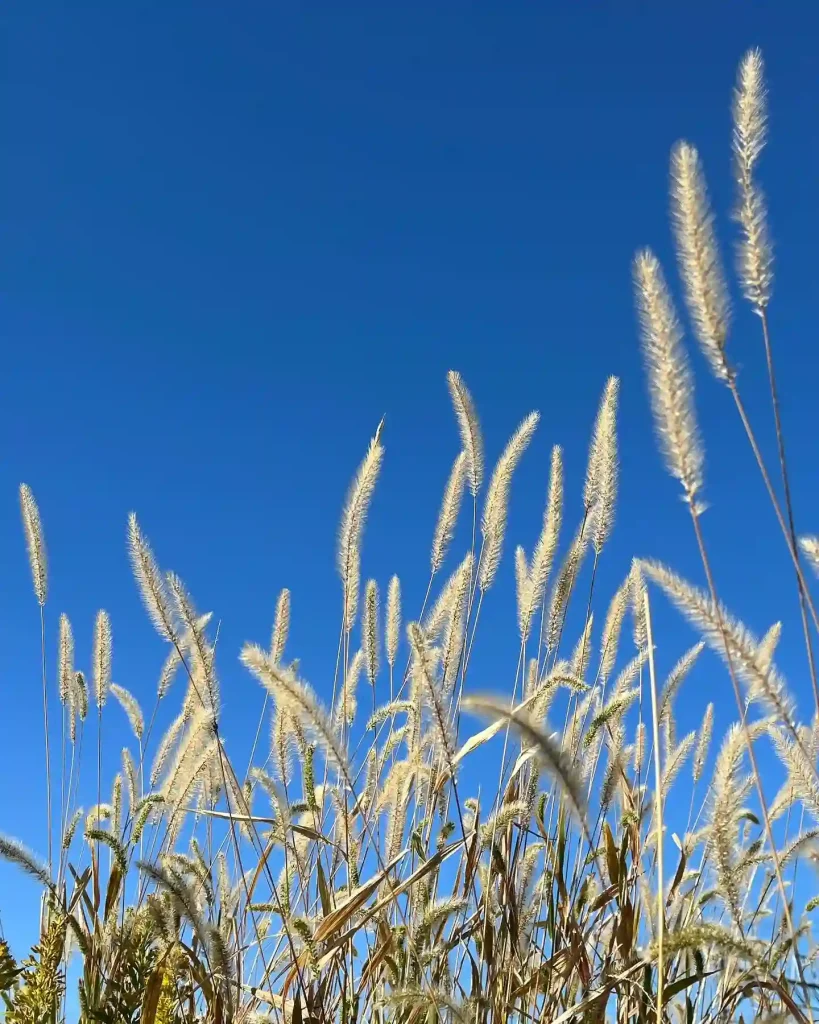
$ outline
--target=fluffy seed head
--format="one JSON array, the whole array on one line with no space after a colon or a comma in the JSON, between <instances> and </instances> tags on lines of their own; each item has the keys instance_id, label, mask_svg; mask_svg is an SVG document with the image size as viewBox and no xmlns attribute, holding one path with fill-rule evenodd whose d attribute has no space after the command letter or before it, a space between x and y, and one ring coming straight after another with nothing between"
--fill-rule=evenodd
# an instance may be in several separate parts
<instances>
[{"instance_id":1,"label":"fluffy seed head","mask_svg":"<svg viewBox=\"0 0 819 1024\"><path fill-rule=\"evenodd\" d=\"M559 445L552 448L550 475L547 500L541 532L532 555L529 577L529 602L528 617L532 617L540 606L551 571L558 542L562 518L563 492L563 474L562 451Z\"/></svg>"},{"instance_id":2,"label":"fluffy seed head","mask_svg":"<svg viewBox=\"0 0 819 1024\"><path fill-rule=\"evenodd\" d=\"M448 604L442 640L442 689L449 698L460 665L465 634L469 590L472 580L473 557L470 552L463 561L456 576Z\"/></svg>"},{"instance_id":3,"label":"fluffy seed head","mask_svg":"<svg viewBox=\"0 0 819 1024\"><path fill-rule=\"evenodd\" d=\"M141 531L135 514L131 512L128 519L128 549L134 575L145 607L152 622L160 635L169 642L173 641L175 633L173 626L171 608L164 577L157 564L150 546Z\"/></svg>"},{"instance_id":4,"label":"fluffy seed head","mask_svg":"<svg viewBox=\"0 0 819 1024\"><path fill-rule=\"evenodd\" d=\"M719 379L728 380L731 374L725 354L730 312L729 300L717 244L704 176L697 150L686 142L679 142L671 153L671 185L672 221L676 238L678 262L686 293L686 300L696 336L714 373Z\"/></svg>"},{"instance_id":5,"label":"fluffy seed head","mask_svg":"<svg viewBox=\"0 0 819 1024\"><path fill-rule=\"evenodd\" d=\"M183 640L184 646L189 655L190 682L188 696L205 711L213 722L218 715L220 703L219 687L215 667L215 647L209 642L203 628L210 616L198 616L191 597L188 593L181 579L173 573L166 573L166 579L170 595L174 605L176 614L183 627Z\"/></svg>"},{"instance_id":6,"label":"fluffy seed head","mask_svg":"<svg viewBox=\"0 0 819 1024\"><path fill-rule=\"evenodd\" d=\"M608 679L613 669L617 655L622 624L628 607L631 585L631 576L628 576L617 590L609 606L604 623L601 641L600 675L603 680Z\"/></svg>"},{"instance_id":7,"label":"fluffy seed head","mask_svg":"<svg viewBox=\"0 0 819 1024\"><path fill-rule=\"evenodd\" d=\"M289 631L290 619L291 596L289 589L282 589L277 602L274 623L271 639L271 659L274 664L281 663Z\"/></svg>"},{"instance_id":8,"label":"fluffy seed head","mask_svg":"<svg viewBox=\"0 0 819 1024\"><path fill-rule=\"evenodd\" d=\"M767 102L764 78L764 63L761 50L756 48L748 51L740 63L733 100L733 145L735 157L743 171L750 175L766 143L767 137Z\"/></svg>"},{"instance_id":9,"label":"fluffy seed head","mask_svg":"<svg viewBox=\"0 0 819 1024\"><path fill-rule=\"evenodd\" d=\"M771 665L778 645L781 637L782 627L782 622L775 622L762 638L759 644L758 651L761 665L767 667Z\"/></svg>"},{"instance_id":10,"label":"fluffy seed head","mask_svg":"<svg viewBox=\"0 0 819 1024\"><path fill-rule=\"evenodd\" d=\"M466 478L467 456L463 451L455 458L447 483L434 535L431 554L431 569L433 574L438 571L443 561L452 538L460 509Z\"/></svg>"},{"instance_id":11,"label":"fluffy seed head","mask_svg":"<svg viewBox=\"0 0 819 1024\"><path fill-rule=\"evenodd\" d=\"M700 780L709 749L713 730L714 714L714 704L709 702L701 726L693 763L693 780L695 784Z\"/></svg>"},{"instance_id":12,"label":"fluffy seed head","mask_svg":"<svg viewBox=\"0 0 819 1024\"><path fill-rule=\"evenodd\" d=\"M542 764L559 784L568 807L580 824L586 836L590 838L586 817L586 804L585 793L570 759L553 736L547 735L525 712L510 709L508 702L492 697L467 697L462 702L464 708L496 721L508 722L535 750Z\"/></svg>"},{"instance_id":13,"label":"fluffy seed head","mask_svg":"<svg viewBox=\"0 0 819 1024\"><path fill-rule=\"evenodd\" d=\"M246 645L241 654L241 660L260 680L277 702L318 741L328 762L338 770L344 782L350 786L354 777L345 746L336 731L329 717L309 685L298 678L292 670L273 665L265 652L253 645Z\"/></svg>"},{"instance_id":14,"label":"fluffy seed head","mask_svg":"<svg viewBox=\"0 0 819 1024\"><path fill-rule=\"evenodd\" d=\"M658 714L658 721L670 720L672 713L672 703L680 686L687 676L704 648L704 642L699 642L687 651L678 661L672 669L664 685L659 699Z\"/></svg>"},{"instance_id":15,"label":"fluffy seed head","mask_svg":"<svg viewBox=\"0 0 819 1024\"><path fill-rule=\"evenodd\" d=\"M478 577L480 588L485 592L494 580L500 560L507 519L510 486L513 473L530 442L539 421L539 413L532 412L523 420L507 444L494 469L487 493L481 524L484 542Z\"/></svg>"},{"instance_id":16,"label":"fluffy seed head","mask_svg":"<svg viewBox=\"0 0 819 1024\"><path fill-rule=\"evenodd\" d=\"M384 449L380 441L383 420L370 443L367 453L358 470L350 487L343 512L339 534L338 567L344 589L345 609L345 628L349 631L356 620L360 579L360 554L361 540L369 506L383 460Z\"/></svg>"},{"instance_id":17,"label":"fluffy seed head","mask_svg":"<svg viewBox=\"0 0 819 1024\"><path fill-rule=\"evenodd\" d=\"M682 334L659 263L649 249L637 254L634 267L637 302L642 333L642 340L649 380L649 387L657 430L669 472L682 483L685 499L696 512L702 510L697 500L702 484L703 457L693 403L691 374L682 344Z\"/></svg>"},{"instance_id":18,"label":"fluffy seed head","mask_svg":"<svg viewBox=\"0 0 819 1024\"><path fill-rule=\"evenodd\" d=\"M89 703L88 686L83 672L77 671L74 678L75 698L77 712L82 722L87 718Z\"/></svg>"},{"instance_id":19,"label":"fluffy seed head","mask_svg":"<svg viewBox=\"0 0 819 1024\"><path fill-rule=\"evenodd\" d=\"M519 632L523 641L527 639L529 628L530 583L529 568L524 548L519 544L515 550L515 568L516 590Z\"/></svg>"},{"instance_id":20,"label":"fluffy seed head","mask_svg":"<svg viewBox=\"0 0 819 1024\"><path fill-rule=\"evenodd\" d=\"M561 635L567 607L583 560L588 549L588 539L582 523L577 530L554 582L550 596L546 637L546 644L549 651L554 651Z\"/></svg>"},{"instance_id":21,"label":"fluffy seed head","mask_svg":"<svg viewBox=\"0 0 819 1024\"><path fill-rule=\"evenodd\" d=\"M766 93L764 82L764 68L761 52L757 49L747 52L741 63L734 95L733 112L734 123L733 142L735 174L737 181L737 197L734 216L740 227L740 236L737 246L738 271L744 294L757 313L763 313L770 300L773 277L772 269L773 257L767 222L767 213L764 195L754 179L755 167L766 141L767 127Z\"/></svg>"},{"instance_id":22,"label":"fluffy seed head","mask_svg":"<svg viewBox=\"0 0 819 1024\"><path fill-rule=\"evenodd\" d=\"M378 596L378 588L375 580L369 580L366 586L363 631L363 646L367 675L371 685L375 685L379 667Z\"/></svg>"},{"instance_id":23,"label":"fluffy seed head","mask_svg":"<svg viewBox=\"0 0 819 1024\"><path fill-rule=\"evenodd\" d=\"M804 536L799 539L799 544L808 560L815 573L819 576L819 537L815 536Z\"/></svg>"},{"instance_id":24,"label":"fluffy seed head","mask_svg":"<svg viewBox=\"0 0 819 1024\"><path fill-rule=\"evenodd\" d=\"M427 616L423 629L428 640L432 642L438 638L444 630L446 623L451 621L456 612L458 604L464 597L471 581L473 565L473 557L470 551L454 571L445 584Z\"/></svg>"},{"instance_id":25,"label":"fluffy seed head","mask_svg":"<svg viewBox=\"0 0 819 1024\"><path fill-rule=\"evenodd\" d=\"M106 702L111 683L112 637L110 621L108 614L105 610L100 610L97 615L95 625L92 659L93 671L92 675L96 705L100 711Z\"/></svg>"},{"instance_id":26,"label":"fluffy seed head","mask_svg":"<svg viewBox=\"0 0 819 1024\"><path fill-rule=\"evenodd\" d=\"M125 712L132 730L137 740L141 741L144 730L144 717L139 704L135 697L125 688L112 683L109 688L111 694L121 706Z\"/></svg>"},{"instance_id":27,"label":"fluffy seed head","mask_svg":"<svg viewBox=\"0 0 819 1024\"><path fill-rule=\"evenodd\" d=\"M60 701L64 705L70 701L74 677L73 661L74 657L74 640L71 625L67 616L63 613L60 617L59 628L58 663L58 684Z\"/></svg>"},{"instance_id":28,"label":"fluffy seed head","mask_svg":"<svg viewBox=\"0 0 819 1024\"><path fill-rule=\"evenodd\" d=\"M123 748L121 753L123 773L123 777L125 781L130 812L132 817L138 800L137 770L130 752L127 748Z\"/></svg>"},{"instance_id":29,"label":"fluffy seed head","mask_svg":"<svg viewBox=\"0 0 819 1024\"><path fill-rule=\"evenodd\" d=\"M21 484L19 493L22 519L25 535L35 595L39 604L42 608L46 603L48 584L47 556L39 510L31 490L27 484Z\"/></svg>"},{"instance_id":30,"label":"fluffy seed head","mask_svg":"<svg viewBox=\"0 0 819 1024\"><path fill-rule=\"evenodd\" d=\"M764 650L760 653L759 641L721 605L715 604L707 593L692 586L661 563L641 561L642 569L666 594L689 621L701 630L709 646L733 668L739 678L746 684L750 698L760 702L778 719L793 729L793 704L783 680Z\"/></svg>"},{"instance_id":31,"label":"fluffy seed head","mask_svg":"<svg viewBox=\"0 0 819 1024\"><path fill-rule=\"evenodd\" d=\"M639 779L641 778L644 764L646 747L646 722L640 721L637 727L635 738L633 757L634 771L635 776Z\"/></svg>"},{"instance_id":32,"label":"fluffy seed head","mask_svg":"<svg viewBox=\"0 0 819 1024\"><path fill-rule=\"evenodd\" d=\"M408 638L413 652L415 674L431 714L435 743L439 753L443 756L448 766L452 767L455 750L455 739L452 727L440 688L435 678L428 642L422 628L416 623L410 623L408 627Z\"/></svg>"},{"instance_id":33,"label":"fluffy seed head","mask_svg":"<svg viewBox=\"0 0 819 1024\"><path fill-rule=\"evenodd\" d=\"M630 607L633 623L633 637L635 647L641 651L646 651L648 643L648 631L645 610L645 603L646 587L640 563L636 558L632 563L629 578L629 595Z\"/></svg>"},{"instance_id":34,"label":"fluffy seed head","mask_svg":"<svg viewBox=\"0 0 819 1024\"><path fill-rule=\"evenodd\" d=\"M569 675L581 681L583 680L586 672L591 651L591 636L593 625L594 614L590 612L588 618L569 661Z\"/></svg>"},{"instance_id":35,"label":"fluffy seed head","mask_svg":"<svg viewBox=\"0 0 819 1024\"><path fill-rule=\"evenodd\" d=\"M14 864L33 877L45 887L52 888L53 884L48 871L20 841L13 838L0 835L0 858Z\"/></svg>"},{"instance_id":36,"label":"fluffy seed head","mask_svg":"<svg viewBox=\"0 0 819 1024\"><path fill-rule=\"evenodd\" d=\"M159 743L152 767L150 779L152 787L156 786L164 770L170 754L174 749L184 729L186 722L186 714L182 713L173 721Z\"/></svg>"},{"instance_id":37,"label":"fluffy seed head","mask_svg":"<svg viewBox=\"0 0 819 1024\"><path fill-rule=\"evenodd\" d=\"M584 492L584 504L594 550L599 554L606 542L613 526L617 493L618 467L616 420L619 385L619 380L612 376L607 381L600 403L593 433L589 456Z\"/></svg>"},{"instance_id":38,"label":"fluffy seed head","mask_svg":"<svg viewBox=\"0 0 819 1024\"><path fill-rule=\"evenodd\" d=\"M276 776L283 785L287 785L292 776L293 761L292 752L295 745L292 726L290 717L282 709L277 708L271 724L271 755Z\"/></svg>"},{"instance_id":39,"label":"fluffy seed head","mask_svg":"<svg viewBox=\"0 0 819 1024\"><path fill-rule=\"evenodd\" d=\"M396 658L399 640L401 620L401 598L400 581L397 575L393 575L390 581L388 589L386 615L386 636L385 641L388 664L393 668Z\"/></svg>"},{"instance_id":40,"label":"fluffy seed head","mask_svg":"<svg viewBox=\"0 0 819 1024\"><path fill-rule=\"evenodd\" d=\"M463 450L466 456L466 477L472 496L476 496L481 487L484 471L484 454L483 441L479 422L472 397L460 374L455 371L448 371L448 383L461 437Z\"/></svg>"}]
</instances>

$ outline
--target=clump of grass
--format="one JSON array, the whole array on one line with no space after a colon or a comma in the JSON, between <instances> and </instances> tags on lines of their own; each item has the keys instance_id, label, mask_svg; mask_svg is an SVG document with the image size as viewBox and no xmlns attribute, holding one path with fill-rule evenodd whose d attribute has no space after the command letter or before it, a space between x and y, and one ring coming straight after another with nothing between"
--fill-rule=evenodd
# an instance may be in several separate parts
<instances>
[{"instance_id":1,"label":"clump of grass","mask_svg":"<svg viewBox=\"0 0 819 1024\"><path fill-rule=\"evenodd\" d=\"M540 535L514 547L519 651L500 695L472 693L480 614L502 564L513 475L532 441L539 414L525 417L488 475L478 409L461 374L448 374L455 419L451 468L432 535L428 588L420 608L403 609L399 576L362 582L366 517L385 455L380 423L350 486L339 529L337 567L341 582L337 671L327 707L290 654L291 591L279 594L269 643L247 643L239 658L262 687L261 712L246 772L239 770L223 744L216 635L176 574L163 570L134 514L128 520L128 548L141 598L167 649L151 714L112 677L113 626L104 610L96 617L90 671L97 722L95 807L76 805L90 695L67 616L59 617L56 688L63 711L59 816L52 817L45 617L47 574L42 524L31 491L21 489L24 528L41 622L49 857L45 864L15 840L0 838L0 855L35 878L44 891L40 944L21 965L0 941L0 992L8 1021L211 1022L412 1022L729 1021L739 1018L812 1020L817 951L807 931L816 902L789 877L799 859L813 861L819 827L818 718L804 725L775 658L779 627L758 639L720 602L703 529L705 462L682 323L658 259L646 249L634 261L638 311L658 434L667 467L681 486L702 561L704 587L645 557L621 566L622 582L612 594L600 594L598 563L608 557L618 501L617 379L607 380L594 422L582 495L564 493L563 449L555 444L544 472L545 507ZM762 322L782 495L763 458L728 357L729 303L701 162L691 143L679 143L672 152L672 218L687 309L711 371L728 387L769 494L794 568L810 672L817 619L801 558L819 567L817 538L796 539L767 321L774 265L757 169L766 125L761 57L755 50L742 62L734 105L739 271L741 290ZM705 706L700 731L677 738L675 706L705 643L722 658L738 709L711 759L714 705ZM653 587L664 591L702 634L704 642L677 652L652 633ZM111 694L126 714L132 734L118 773L103 786L101 753ZM783 765L782 787L773 799L760 774L754 747L769 742ZM176 676L182 679L175 716L160 736L153 729ZM472 518L467 543L457 550L461 516ZM66 993L67 967L78 977L76 993ZM50 848L55 827L61 839L56 863Z\"/></svg>"}]
</instances>

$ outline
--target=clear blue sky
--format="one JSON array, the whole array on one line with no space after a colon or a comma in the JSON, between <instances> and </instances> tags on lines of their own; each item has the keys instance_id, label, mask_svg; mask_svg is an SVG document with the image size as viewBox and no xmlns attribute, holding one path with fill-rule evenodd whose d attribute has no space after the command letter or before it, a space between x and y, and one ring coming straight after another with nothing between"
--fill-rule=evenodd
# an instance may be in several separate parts
<instances>
[{"instance_id":1,"label":"clear blue sky","mask_svg":"<svg viewBox=\"0 0 819 1024\"><path fill-rule=\"evenodd\" d=\"M73 618L80 666L87 664L93 615L104 605L115 625L114 676L150 707L163 649L139 607L124 551L125 515L135 508L162 562L184 576L198 603L221 619L220 648L229 750L245 751L262 696L235 660L244 639L266 640L278 589L292 588L294 619L289 650L326 697L340 606L334 559L336 522L348 481L383 413L387 458L365 543L365 572L385 583L394 570L404 578L407 612L417 609L426 580L429 542L442 486L458 444L444 382L448 367L462 371L481 410L491 459L525 412L540 408L543 424L515 484L508 542L532 546L542 511L550 444L566 447L570 522L576 515L591 419L607 374L622 376L622 497L616 534L601 567L601 594L610 595L635 553L660 557L699 579L689 525L655 451L634 326L629 263L635 248L650 243L670 262L666 190L668 149L682 135L700 146L717 209L730 206L729 101L737 61L748 46L761 45L768 62L772 131L762 170L777 248L773 324L802 530L818 530L816 441L810 429L819 365L814 337L817 216L817 9L809 3L502 4L57 3L8 1L0 13L0 338L0 679L2 724L0 826L43 851L38 621L19 524L16 488L25 479L39 499L50 553L49 655L53 660L59 611ZM784 618L783 666L809 712L787 562L725 396L695 353L712 509L704 521L723 597L758 631ZM516 656L510 558L489 603L473 682L481 688L506 689ZM757 323L740 305L731 347L760 428L769 427ZM680 708L681 728L694 727L708 698L730 715L726 678L710 660L693 681ZM0 865L0 910L6 930L31 939L33 889ZM674 616L657 607L661 667L668 667L692 637ZM112 769L125 731L109 744Z\"/></svg>"}]
</instances>

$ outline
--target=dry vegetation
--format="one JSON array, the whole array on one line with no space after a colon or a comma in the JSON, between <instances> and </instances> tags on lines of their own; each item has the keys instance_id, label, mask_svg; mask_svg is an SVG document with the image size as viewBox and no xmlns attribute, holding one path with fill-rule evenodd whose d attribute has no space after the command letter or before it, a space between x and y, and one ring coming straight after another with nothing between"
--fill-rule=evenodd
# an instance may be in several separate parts
<instances>
[{"instance_id":1,"label":"dry vegetation","mask_svg":"<svg viewBox=\"0 0 819 1024\"><path fill-rule=\"evenodd\" d=\"M811 940L807 905L794 881L797 862L814 859L819 820L819 718L804 726L774 660L780 629L756 638L720 604L700 525L706 481L683 331L657 259L646 249L634 261L637 303L657 431L669 470L679 482L702 561L702 590L657 563L636 562L614 595L600 595L594 573L612 532L617 494L617 379L607 382L593 430L579 522L565 529L561 450L553 449L542 531L530 553L514 550L520 647L514 685L501 696L475 696L468 674L482 607L503 555L511 478L538 425L537 413L524 418L490 475L486 473L479 419L467 386L456 372L448 380L463 449L454 461L433 538L429 584L423 607L405 615L397 576L381 602L377 583L360 578L366 516L384 456L380 426L351 484L341 522L337 560L342 592L337 668L330 706L325 709L287 651L290 593L280 594L270 644L245 646L240 659L266 693L255 765L245 774L226 756L219 726L220 699L213 630L176 575L161 571L134 516L129 520L128 541L137 585L168 654L148 721L132 695L111 683L111 626L105 611L98 614L89 676L75 670L71 624L60 617L57 678L42 679L49 844L44 864L18 843L0 837L0 853L43 884L40 943L21 963L0 941L0 986L9 1024L80 1018L83 1022L382 1021L523 1022L813 1020L817 948ZM768 321L773 264L757 170L767 127L761 56L753 51L742 61L733 105L739 283L761 324L760 349L769 377L779 459L770 467L763 461L730 358L728 294L697 151L681 142L671 157L672 220L692 332L742 421L779 524L804 624L805 674L817 695L812 643L819 625L803 565L819 566L819 539L796 541ZM676 735L676 693L706 644L722 657L738 717L710 754L713 706L695 734ZM649 592L666 594L703 635L663 680L656 677ZM22 514L45 645L48 576L42 526L34 496L21 487ZM99 756L109 697L123 706L134 736L103 796ZM465 791L468 761L490 742L501 763L500 777L481 780L481 799ZM152 727L175 675L186 684L179 715L161 739ZM762 787L755 752L766 743L783 765L778 793ZM80 771L96 772L97 806L76 807ZM461 512L473 521L468 551L449 551ZM670 798L683 809L678 836L664 825Z\"/></svg>"}]
</instances>

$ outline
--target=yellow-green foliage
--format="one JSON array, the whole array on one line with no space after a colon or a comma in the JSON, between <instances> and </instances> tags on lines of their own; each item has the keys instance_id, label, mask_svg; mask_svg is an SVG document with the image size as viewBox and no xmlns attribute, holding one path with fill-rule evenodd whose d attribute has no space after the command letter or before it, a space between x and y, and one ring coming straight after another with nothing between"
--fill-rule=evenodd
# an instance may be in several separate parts
<instances>
[{"instance_id":1,"label":"yellow-green foliage","mask_svg":"<svg viewBox=\"0 0 819 1024\"><path fill-rule=\"evenodd\" d=\"M61 968L66 931L66 920L60 915L55 915L51 923L46 929L38 945L33 948L32 955L23 961L22 968L14 986L4 993L7 1003L5 1018L7 1024L53 1024L57 1019L64 986L64 978Z\"/></svg>"}]
</instances>

